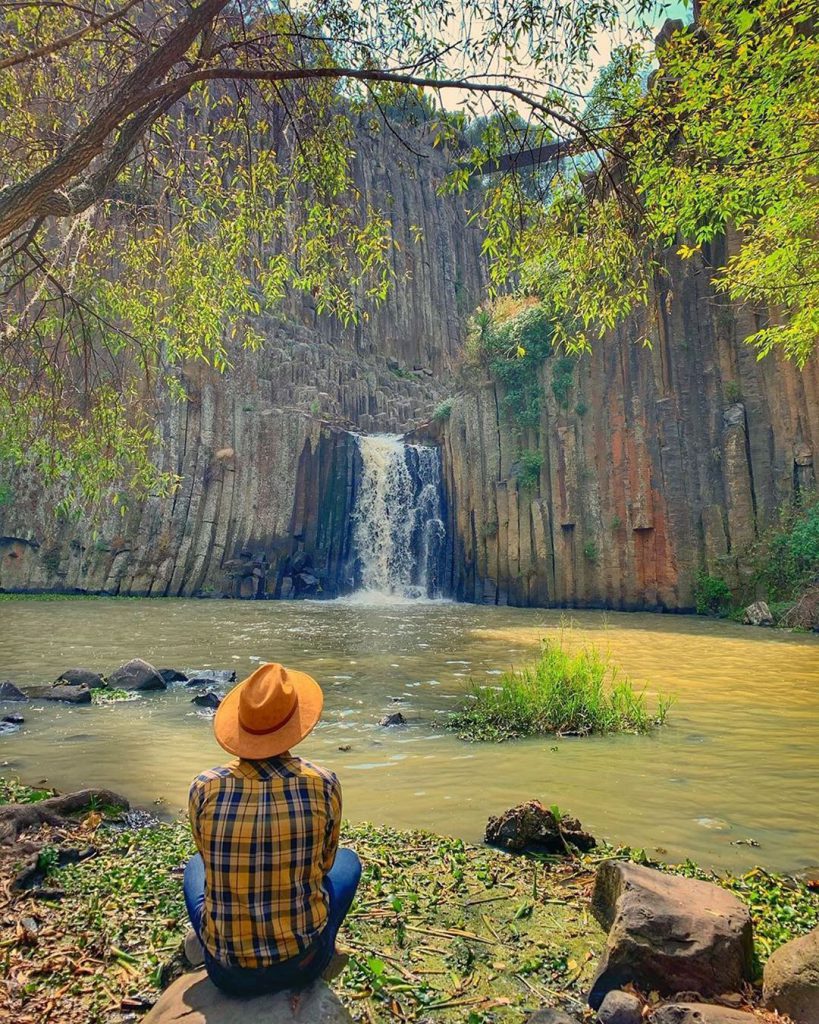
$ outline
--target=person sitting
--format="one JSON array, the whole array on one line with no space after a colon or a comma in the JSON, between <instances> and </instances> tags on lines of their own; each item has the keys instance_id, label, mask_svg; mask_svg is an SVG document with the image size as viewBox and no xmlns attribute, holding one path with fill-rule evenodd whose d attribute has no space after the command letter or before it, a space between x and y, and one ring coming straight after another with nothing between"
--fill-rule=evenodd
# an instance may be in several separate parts
<instances>
[{"instance_id":1,"label":"person sitting","mask_svg":"<svg viewBox=\"0 0 819 1024\"><path fill-rule=\"evenodd\" d=\"M229 994L244 996L303 988L324 972L334 957L336 935L352 904L361 874L361 862L353 850L338 848L342 804L341 787L334 773L292 754L290 750L313 730L322 713L323 695L319 684L306 674L272 663L263 665L226 695L213 718L217 742L237 759L196 776L189 791L189 818L198 852L185 867L183 890L190 921L203 946L205 968L215 985Z\"/></svg>"}]
</instances>

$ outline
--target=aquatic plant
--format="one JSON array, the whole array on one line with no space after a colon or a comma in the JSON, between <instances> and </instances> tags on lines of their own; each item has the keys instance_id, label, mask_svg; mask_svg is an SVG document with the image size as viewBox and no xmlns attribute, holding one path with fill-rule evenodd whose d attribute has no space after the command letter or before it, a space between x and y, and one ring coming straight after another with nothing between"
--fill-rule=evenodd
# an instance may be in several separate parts
<instances>
[{"instance_id":1,"label":"aquatic plant","mask_svg":"<svg viewBox=\"0 0 819 1024\"><path fill-rule=\"evenodd\" d=\"M559 642L546 640L534 665L504 674L496 688L473 684L466 703L451 715L449 724L463 739L500 741L525 736L549 734L572 735L619 732L645 732L665 722L672 700L661 695L653 712L649 709L645 693L637 690L627 678L621 678L615 666L591 646L572 654L568 652L561 637Z\"/></svg>"}]
</instances>

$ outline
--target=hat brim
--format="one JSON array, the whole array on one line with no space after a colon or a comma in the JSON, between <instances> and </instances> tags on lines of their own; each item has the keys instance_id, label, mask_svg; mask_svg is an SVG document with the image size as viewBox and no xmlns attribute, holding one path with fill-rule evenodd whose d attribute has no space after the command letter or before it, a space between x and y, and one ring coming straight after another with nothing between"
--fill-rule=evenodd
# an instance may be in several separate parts
<instances>
[{"instance_id":1,"label":"hat brim","mask_svg":"<svg viewBox=\"0 0 819 1024\"><path fill-rule=\"evenodd\" d=\"M242 727L239 717L239 700L246 680L234 687L225 697L217 709L214 719L214 732L217 742L228 752L244 759L257 760L276 756L284 753L303 740L313 729L320 718L323 706L323 693L318 683L307 674L287 669L287 680L292 683L296 692L297 704L294 714L282 727L264 735L249 732Z\"/></svg>"}]
</instances>

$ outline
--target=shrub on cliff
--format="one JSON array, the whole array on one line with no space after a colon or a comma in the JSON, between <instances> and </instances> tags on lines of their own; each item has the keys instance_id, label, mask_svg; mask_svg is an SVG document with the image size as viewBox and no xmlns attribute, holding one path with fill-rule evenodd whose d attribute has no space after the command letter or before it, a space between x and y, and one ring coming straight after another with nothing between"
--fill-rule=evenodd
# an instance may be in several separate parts
<instances>
[{"instance_id":1,"label":"shrub on cliff","mask_svg":"<svg viewBox=\"0 0 819 1024\"><path fill-rule=\"evenodd\" d=\"M467 702L450 717L449 725L464 739L501 741L512 738L544 734L581 735L627 732L643 733L665 722L671 703L671 698L661 696L654 711L650 711L644 692L635 690L628 678L620 678L617 668L592 647L585 648L574 654L568 653L563 643L546 640L539 658L532 666L505 674L497 687L473 686Z\"/></svg>"}]
</instances>

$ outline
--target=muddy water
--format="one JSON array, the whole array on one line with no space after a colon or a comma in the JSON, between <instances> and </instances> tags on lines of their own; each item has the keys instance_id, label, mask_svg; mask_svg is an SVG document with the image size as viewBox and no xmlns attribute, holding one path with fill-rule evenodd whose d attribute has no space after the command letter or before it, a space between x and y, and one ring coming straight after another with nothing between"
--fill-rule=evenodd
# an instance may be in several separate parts
<instances>
[{"instance_id":1,"label":"muddy water","mask_svg":"<svg viewBox=\"0 0 819 1024\"><path fill-rule=\"evenodd\" d=\"M425 828L479 840L487 816L531 796L573 811L596 834L654 851L669 859L695 858L705 864L741 868L756 863L787 870L819 864L819 639L685 617L635 614L572 613L571 642L602 645L634 680L677 697L668 725L652 736L519 741L498 746L465 744L442 728L443 717L461 698L470 678L490 683L501 671L534 655L541 638L561 629L566 620L559 612L475 607L445 603L264 603L122 600L0 602L0 676L24 685L53 680L66 667L82 665L105 673L132 656L143 656L160 667L234 668L240 679L263 660L278 660L315 674L326 691L325 719L303 745L303 753L336 769L342 780L348 817ZM159 801L171 814L183 806L189 781L197 771L224 759L211 734L211 722L190 704L190 692L179 688L109 707L29 706L21 732L0 737L1 769L30 781L44 779L61 788L104 783L144 805ZM411 723L406 728L386 730L375 724L384 713L400 708Z\"/></svg>"}]
</instances>

